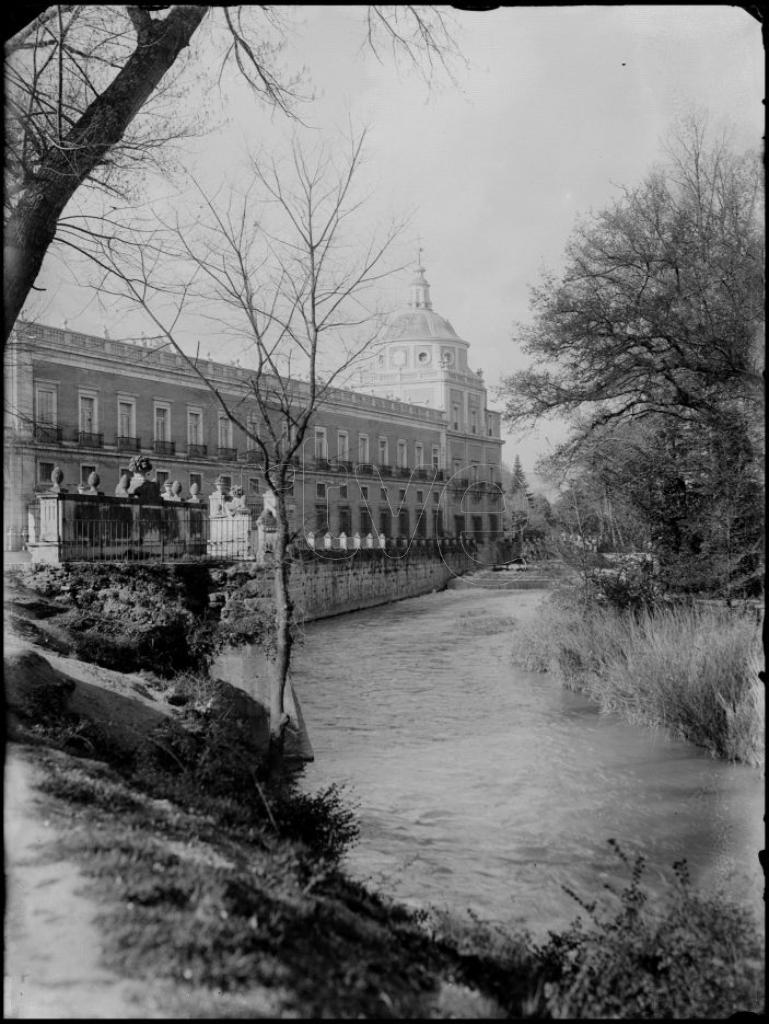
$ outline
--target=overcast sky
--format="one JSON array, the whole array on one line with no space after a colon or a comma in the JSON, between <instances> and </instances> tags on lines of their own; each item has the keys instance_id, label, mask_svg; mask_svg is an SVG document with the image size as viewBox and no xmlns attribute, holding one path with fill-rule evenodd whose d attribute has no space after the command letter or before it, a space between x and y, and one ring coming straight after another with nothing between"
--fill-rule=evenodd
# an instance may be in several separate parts
<instances>
[{"instance_id":1,"label":"overcast sky","mask_svg":"<svg viewBox=\"0 0 769 1024\"><path fill-rule=\"evenodd\" d=\"M504 8L488 12L452 11L454 34L469 65L455 65L456 85L446 79L429 89L417 75L397 69L384 54L381 65L364 46L363 7L297 7L287 9L295 27L282 60L289 71L307 65L317 97L302 115L322 136L351 122L371 127L365 176L375 194L368 216L374 221L413 210L412 225L402 243L401 260L415 259L419 235L434 306L470 344L470 367L483 369L489 387L522 362L511 328L529 315L528 294L544 266L556 269L576 216L604 206L617 195L617 186L638 183L661 156L664 137L676 116L704 109L715 128L729 126L736 149L763 146L764 57L759 24L740 9L726 6L630 6ZM189 164L207 181L220 175L247 141L277 146L291 134L285 120L254 106L237 86L230 86L227 103L229 120L213 137L189 147ZM120 337L121 328L50 260L42 275L47 291L37 295L26 311L53 325L67 318L70 329ZM510 464L518 452L526 471L561 433L556 425L545 425L526 435L508 436L503 458ZM383 289L382 302L394 307L406 298L408 272Z\"/></svg>"}]
</instances>

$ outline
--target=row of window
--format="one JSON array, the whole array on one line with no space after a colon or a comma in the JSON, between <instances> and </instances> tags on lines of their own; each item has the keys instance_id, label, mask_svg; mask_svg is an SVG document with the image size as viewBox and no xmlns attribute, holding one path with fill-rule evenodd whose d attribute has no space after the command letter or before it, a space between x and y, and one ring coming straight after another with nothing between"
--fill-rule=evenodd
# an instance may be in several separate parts
<instances>
[{"instance_id":1,"label":"row of window","mask_svg":"<svg viewBox=\"0 0 769 1024\"><path fill-rule=\"evenodd\" d=\"M44 426L56 426L58 422L58 386L54 383L38 382L36 386L35 399L35 419L37 424ZM78 388L78 428L81 433L92 435L99 434L101 421L98 392L90 389ZM129 396L117 395L117 435L122 438L137 438L136 399ZM153 404L153 441L168 442L172 439L171 403L155 400ZM186 411L187 419L187 440L189 445L201 445L205 444L204 427L204 413L201 407L188 406ZM232 447L232 424L225 414L219 414L217 425L218 447L223 448Z\"/></svg>"},{"instance_id":2,"label":"row of window","mask_svg":"<svg viewBox=\"0 0 769 1024\"><path fill-rule=\"evenodd\" d=\"M329 459L329 451L328 428L319 426L314 428L314 455L316 459ZM350 442L349 431L339 429L336 434L336 458L341 461L350 461ZM358 463L371 463L371 447L369 435L364 433L358 433L357 459ZM389 438L380 434L377 439L377 462L381 465L388 465L390 461L389 454ZM401 468L408 468L408 442L399 438L396 447L396 465ZM413 465L417 468L425 468L425 445L421 442L414 442L414 456ZM431 446L431 464L434 469L439 468L440 458L440 448L437 444Z\"/></svg>"},{"instance_id":3,"label":"row of window","mask_svg":"<svg viewBox=\"0 0 769 1024\"><path fill-rule=\"evenodd\" d=\"M336 508L336 521L332 525L329 520L329 508L318 504L315 509L315 532L322 534L329 532L337 534L344 533L349 537L355 529L362 536L381 533L388 537L395 535L410 537L442 536L445 532L443 513L440 509L417 509L412 521L412 513L408 508L402 508L395 513L388 507L379 508L376 520L369 506L361 506L358 511L358 523L353 524L353 509L343 506ZM453 517L453 527L455 535L471 533L480 541L487 531L492 538L500 534L500 516L494 513L487 516L458 514Z\"/></svg>"},{"instance_id":4,"label":"row of window","mask_svg":"<svg viewBox=\"0 0 769 1024\"><path fill-rule=\"evenodd\" d=\"M348 484L328 485L323 482L316 482L316 498L328 498L337 490L339 500L348 500ZM357 485L362 500L369 500L371 488L367 485ZM384 501L389 501L389 493L387 487L379 487L379 500ZM418 505L424 504L424 489L416 489L416 501ZM407 488L400 488L398 492L398 499L401 503L406 500ZM433 503L438 504L440 500L440 492L436 491L431 491Z\"/></svg>"},{"instance_id":5,"label":"row of window","mask_svg":"<svg viewBox=\"0 0 769 1024\"><path fill-rule=\"evenodd\" d=\"M100 414L97 391L78 389L78 430L87 435L100 434ZM36 423L42 426L56 426L58 422L58 388L54 383L37 383L36 388ZM137 438L136 399L128 396L117 396L117 434L122 439ZM158 442L170 442L172 438L171 403L155 400L153 404L153 441ZM187 442L189 446L200 447L205 446L204 412L201 407L187 406L186 412ZM233 425L226 415L219 413L217 420L217 442L220 449L233 447ZM316 458L329 459L328 427L314 427L314 454ZM336 434L336 458L342 461L350 461L350 439L348 431L338 430ZM358 433L357 462L371 463L371 447L369 434ZM377 436L377 462L387 466L390 461L389 440L386 436ZM396 465L401 468L409 468L408 443L399 438L396 448ZM425 445L421 442L414 442L412 465L417 468L425 468ZM440 447L434 443L430 451L431 466L438 470L440 463ZM249 434L256 434L256 424L252 422L248 423ZM253 439L249 437L249 447L255 447Z\"/></svg>"},{"instance_id":6,"label":"row of window","mask_svg":"<svg viewBox=\"0 0 769 1024\"><path fill-rule=\"evenodd\" d=\"M479 411L471 407L469 411L470 427L470 433L477 435L480 433L479 418ZM459 404L452 404L452 417L451 421L453 430L460 431L460 408ZM493 433L491 422L487 426L487 434L491 437Z\"/></svg>"}]
</instances>

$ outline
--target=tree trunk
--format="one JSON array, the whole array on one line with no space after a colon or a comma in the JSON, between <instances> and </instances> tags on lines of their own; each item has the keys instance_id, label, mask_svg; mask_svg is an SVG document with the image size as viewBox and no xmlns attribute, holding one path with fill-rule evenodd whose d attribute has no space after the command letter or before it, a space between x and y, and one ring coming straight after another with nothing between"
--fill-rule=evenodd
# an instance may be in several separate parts
<instances>
[{"instance_id":1,"label":"tree trunk","mask_svg":"<svg viewBox=\"0 0 769 1024\"><path fill-rule=\"evenodd\" d=\"M281 772L284 758L284 738L288 717L285 711L285 693L290 666L292 641L291 630L291 620L293 608L289 590L290 567L287 555L289 536L285 498L280 492L276 501L277 531L274 554L274 592L276 632L274 657L271 664L270 695L270 746L268 770L268 777L273 778Z\"/></svg>"},{"instance_id":2,"label":"tree trunk","mask_svg":"<svg viewBox=\"0 0 769 1024\"><path fill-rule=\"evenodd\" d=\"M55 236L59 217L77 189L123 137L126 130L190 40L207 12L207 7L177 6L163 19L153 19L141 8L130 8L137 33L137 46L125 65L103 93L97 96L63 140L61 146L48 154L34 175L28 179L5 225L4 250L5 274L4 299L4 340L8 337L40 270L45 255Z\"/></svg>"}]
</instances>

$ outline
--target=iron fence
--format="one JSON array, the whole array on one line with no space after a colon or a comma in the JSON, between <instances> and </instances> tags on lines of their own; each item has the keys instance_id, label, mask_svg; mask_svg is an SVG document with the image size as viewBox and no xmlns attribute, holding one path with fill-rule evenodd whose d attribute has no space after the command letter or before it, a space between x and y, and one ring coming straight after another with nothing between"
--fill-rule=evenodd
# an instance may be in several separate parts
<instances>
[{"instance_id":1,"label":"iron fence","mask_svg":"<svg viewBox=\"0 0 769 1024\"><path fill-rule=\"evenodd\" d=\"M254 557L256 540L253 516L210 518L207 506L195 507L173 503L162 506L142 504L106 507L97 503L71 502L52 533L41 530L39 505L28 506L27 539L33 553L47 546L57 548L57 561L140 561L235 560Z\"/></svg>"}]
</instances>

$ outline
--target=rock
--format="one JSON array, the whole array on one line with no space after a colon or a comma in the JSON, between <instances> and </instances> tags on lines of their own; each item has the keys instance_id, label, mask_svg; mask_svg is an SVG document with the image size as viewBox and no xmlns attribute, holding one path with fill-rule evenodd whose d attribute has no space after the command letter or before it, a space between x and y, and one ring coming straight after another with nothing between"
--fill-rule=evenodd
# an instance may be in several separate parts
<instances>
[{"instance_id":1,"label":"rock","mask_svg":"<svg viewBox=\"0 0 769 1024\"><path fill-rule=\"evenodd\" d=\"M259 756L267 751L269 744L269 712L246 692L222 680L216 680L216 691L208 704L206 715L209 720L216 721L232 729L241 744Z\"/></svg>"},{"instance_id":2,"label":"rock","mask_svg":"<svg viewBox=\"0 0 769 1024\"><path fill-rule=\"evenodd\" d=\"M19 717L43 720L59 717L65 712L69 699L75 688L75 682L57 672L44 657L32 651L22 651L6 656L4 660L6 706Z\"/></svg>"}]
</instances>

